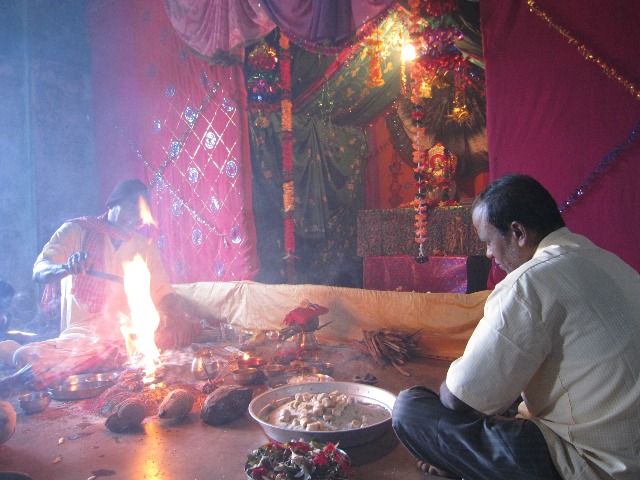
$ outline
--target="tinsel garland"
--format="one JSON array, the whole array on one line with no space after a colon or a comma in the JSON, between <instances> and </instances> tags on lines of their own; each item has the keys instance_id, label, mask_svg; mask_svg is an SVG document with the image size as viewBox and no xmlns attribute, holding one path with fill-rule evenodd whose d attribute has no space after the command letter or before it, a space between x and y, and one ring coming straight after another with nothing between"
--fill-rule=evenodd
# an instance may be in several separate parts
<instances>
[{"instance_id":1,"label":"tinsel garland","mask_svg":"<svg viewBox=\"0 0 640 480\"><path fill-rule=\"evenodd\" d=\"M543 10L536 4L535 0L528 0L528 4L530 11L542 19L551 28L556 31L566 39L570 45L575 46L581 56L590 61L595 63L602 69L606 76L620 83L636 100L640 100L640 86L636 85L625 77L614 68L608 65L603 58L597 55L588 47L571 34L568 30L555 22L548 13Z\"/></svg>"},{"instance_id":2,"label":"tinsel garland","mask_svg":"<svg viewBox=\"0 0 640 480\"><path fill-rule=\"evenodd\" d=\"M599 165L589 174L585 180L559 207L559 211L563 213L579 199L583 197L589 187L600 178L603 173L611 164L615 160L629 147L636 141L640 130L640 120L633 128L627 138L617 146L603 158Z\"/></svg>"},{"instance_id":3,"label":"tinsel garland","mask_svg":"<svg viewBox=\"0 0 640 480\"><path fill-rule=\"evenodd\" d=\"M606 63L604 59L595 54L590 48L580 41L565 28L558 24L551 16L538 6L535 0L527 0L530 11L542 19L551 28L557 32L567 40L569 44L576 47L579 54L587 60L595 63L604 72L606 76L620 83L631 95L640 101L640 88ZM583 197L590 186L599 179L606 169L619 157L621 153L634 143L637 139L640 128L640 120L631 131L627 138L604 157L599 164L559 207L560 212L563 213L579 199Z\"/></svg>"},{"instance_id":4,"label":"tinsel garland","mask_svg":"<svg viewBox=\"0 0 640 480\"><path fill-rule=\"evenodd\" d=\"M284 246L287 271L287 279L289 283L294 283L295 236L294 205L295 193L293 173L293 146L292 123L291 82L290 48L289 39L281 31L279 42L280 50L280 75L281 99L282 144L283 194L284 224Z\"/></svg>"}]
</instances>

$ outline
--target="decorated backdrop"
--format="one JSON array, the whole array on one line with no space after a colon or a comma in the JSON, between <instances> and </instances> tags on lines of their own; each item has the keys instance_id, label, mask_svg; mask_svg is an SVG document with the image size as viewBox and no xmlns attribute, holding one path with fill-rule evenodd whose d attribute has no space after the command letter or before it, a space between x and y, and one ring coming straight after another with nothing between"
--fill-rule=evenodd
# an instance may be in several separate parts
<instances>
[{"instance_id":1,"label":"decorated backdrop","mask_svg":"<svg viewBox=\"0 0 640 480\"><path fill-rule=\"evenodd\" d=\"M139 177L151 188L152 211L158 226L149 232L160 249L172 281L176 283L221 280L253 279L259 267L256 251L255 230L251 200L251 170L247 130L246 94L242 66L212 66L200 58L177 36L161 3L150 0L127 2L107 0L92 3L89 13L94 64L94 88L98 163L104 198L116 182L124 178Z\"/></svg>"}]
</instances>

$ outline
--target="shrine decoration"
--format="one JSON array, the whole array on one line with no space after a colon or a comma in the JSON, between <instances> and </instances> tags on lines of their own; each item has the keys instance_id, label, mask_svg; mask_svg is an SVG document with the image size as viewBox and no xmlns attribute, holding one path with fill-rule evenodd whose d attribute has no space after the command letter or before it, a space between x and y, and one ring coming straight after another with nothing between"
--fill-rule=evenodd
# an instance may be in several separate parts
<instances>
[{"instance_id":1,"label":"shrine decoration","mask_svg":"<svg viewBox=\"0 0 640 480\"><path fill-rule=\"evenodd\" d=\"M412 203L415 213L415 241L420 245L416 261L423 263L429 258L423 248L427 238L427 226L429 210L437 205L452 204L455 187L453 180L458 158L439 143L427 150L426 142L427 136L423 120L426 114L423 104L423 99L432 97L433 88L444 88L453 86L455 92L450 110L447 115L447 121L463 124L470 120L470 115L465 102L467 88L483 89L477 78L472 71L471 64L454 45L455 41L462 39L462 34L455 24L452 14L459 8L456 0L409 0L410 13L409 34L416 53L416 59L412 64L410 70L411 88L410 95L412 106L411 117L414 127L413 148L414 177L417 184L417 193Z\"/></svg>"},{"instance_id":2,"label":"shrine decoration","mask_svg":"<svg viewBox=\"0 0 640 480\"><path fill-rule=\"evenodd\" d=\"M247 60L247 65L249 68L248 77L246 81L247 96L248 106L251 111L257 112L259 121L263 121L262 110L272 110L277 101L280 96L280 88L278 84L278 65L279 61L276 50L263 39L258 44L248 55Z\"/></svg>"},{"instance_id":3,"label":"shrine decoration","mask_svg":"<svg viewBox=\"0 0 640 480\"><path fill-rule=\"evenodd\" d=\"M315 350L319 348L319 343L315 336L315 332L329 325L331 321L320 326L319 316L329 312L328 308L303 300L298 308L289 312L285 317L284 321L285 327L278 333L278 341L281 343L292 337L297 336L297 351L301 352Z\"/></svg>"},{"instance_id":4,"label":"shrine decoration","mask_svg":"<svg viewBox=\"0 0 640 480\"><path fill-rule=\"evenodd\" d=\"M292 121L291 82L290 46L288 37L281 33L279 41L281 63L280 68L281 112L281 128L283 184L284 241L284 256L287 272L287 281L295 284L295 225L294 210L295 192L293 172L293 144Z\"/></svg>"},{"instance_id":5,"label":"shrine decoration","mask_svg":"<svg viewBox=\"0 0 640 480\"><path fill-rule=\"evenodd\" d=\"M423 263L429 258L424 250L424 244L427 240L427 226L429 210L437 206L445 206L457 204L453 199L456 188L454 178L457 166L457 157L441 144L439 142L427 151L426 157L419 157L414 168L414 177L416 181L418 191L412 203L415 213L415 240L419 246L416 262Z\"/></svg>"},{"instance_id":6,"label":"shrine decoration","mask_svg":"<svg viewBox=\"0 0 640 480\"><path fill-rule=\"evenodd\" d=\"M410 22L409 33L417 56L410 69L412 86L411 98L414 105L418 105L422 98L431 98L432 88L444 88L452 86L455 92L450 111L447 117L449 121L461 124L471 120L466 100L469 89L484 92L484 83L475 72L470 60L456 48L455 43L463 38L463 34L455 23L453 15L459 8L456 0L410 0Z\"/></svg>"},{"instance_id":7,"label":"shrine decoration","mask_svg":"<svg viewBox=\"0 0 640 480\"><path fill-rule=\"evenodd\" d=\"M384 85L384 79L382 78L381 63L381 57L383 57L384 44L381 38L381 32L379 28L376 28L369 37L365 39L366 49L366 55L370 57L369 66L369 78L365 83L366 87L373 88Z\"/></svg>"}]
</instances>

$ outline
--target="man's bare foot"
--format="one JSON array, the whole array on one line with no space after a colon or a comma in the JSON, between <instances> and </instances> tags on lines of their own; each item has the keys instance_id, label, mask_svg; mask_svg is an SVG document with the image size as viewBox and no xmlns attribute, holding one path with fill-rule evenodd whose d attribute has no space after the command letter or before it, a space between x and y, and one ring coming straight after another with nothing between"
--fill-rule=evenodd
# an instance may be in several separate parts
<instances>
[{"instance_id":1,"label":"man's bare foot","mask_svg":"<svg viewBox=\"0 0 640 480\"><path fill-rule=\"evenodd\" d=\"M423 461L418 461L417 468L422 471L431 475L438 476L446 478L461 478L453 475Z\"/></svg>"}]
</instances>

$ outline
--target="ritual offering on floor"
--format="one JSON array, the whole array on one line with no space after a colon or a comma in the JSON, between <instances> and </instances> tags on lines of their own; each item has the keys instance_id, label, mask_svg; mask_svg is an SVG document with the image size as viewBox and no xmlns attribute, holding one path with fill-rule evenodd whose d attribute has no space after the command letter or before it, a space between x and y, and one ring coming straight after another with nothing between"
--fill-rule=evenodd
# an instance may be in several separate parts
<instances>
[{"instance_id":1,"label":"ritual offering on floor","mask_svg":"<svg viewBox=\"0 0 640 480\"><path fill-rule=\"evenodd\" d=\"M332 443L323 444L315 441L306 442L302 441L291 441L286 443L270 442L261 446L250 453L245 464L245 472L249 479L292 478L303 478L307 480L325 479L338 480L345 480L349 478L351 460L345 452Z\"/></svg>"},{"instance_id":2,"label":"ritual offering on floor","mask_svg":"<svg viewBox=\"0 0 640 480\"><path fill-rule=\"evenodd\" d=\"M225 385L220 387L207 396L202 407L201 416L203 422L212 425L220 425L228 423L245 414L253 395L253 391L249 388L231 385Z\"/></svg>"},{"instance_id":3,"label":"ritual offering on floor","mask_svg":"<svg viewBox=\"0 0 640 480\"><path fill-rule=\"evenodd\" d=\"M326 442L338 442L342 446L347 447L363 444L382 436L391 426L391 413L396 397L392 393L376 387L348 382L320 382L281 386L259 395L250 402L249 413L262 427L268 437L281 442L296 438Z\"/></svg>"},{"instance_id":4,"label":"ritual offering on floor","mask_svg":"<svg viewBox=\"0 0 640 480\"><path fill-rule=\"evenodd\" d=\"M168 394L159 406L158 414L159 418L168 419L173 419L178 421L184 419L191 411L193 407L195 399L192 394L183 389L175 389Z\"/></svg>"},{"instance_id":5,"label":"ritual offering on floor","mask_svg":"<svg viewBox=\"0 0 640 480\"><path fill-rule=\"evenodd\" d=\"M337 390L329 393L296 393L293 399L285 403L275 400L272 404L273 409L267 419L272 424L278 426L295 430L318 431L329 431L357 429L381 422L390 417L390 412L382 406L358 400L356 396L341 393Z\"/></svg>"}]
</instances>

